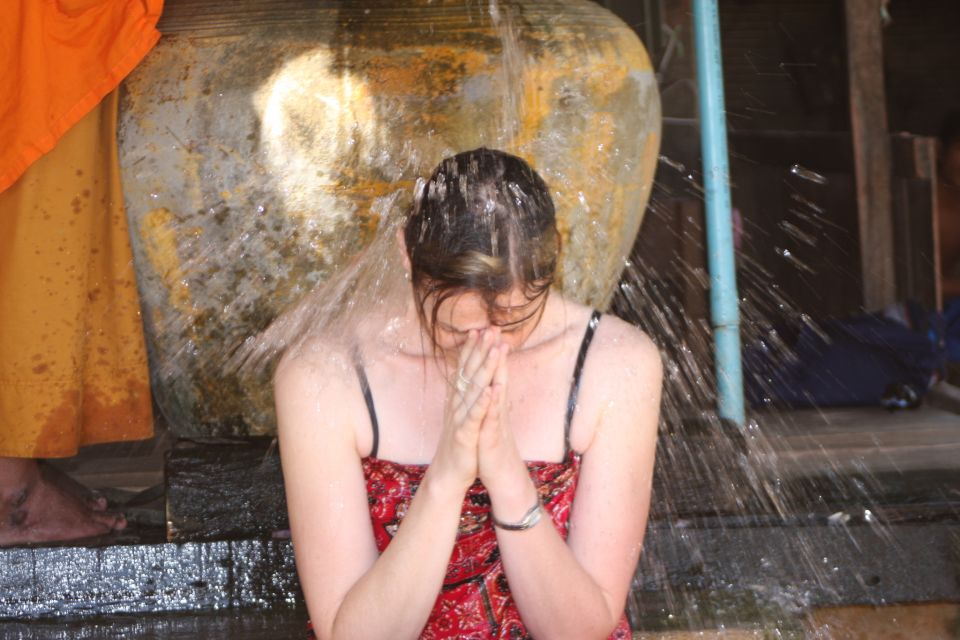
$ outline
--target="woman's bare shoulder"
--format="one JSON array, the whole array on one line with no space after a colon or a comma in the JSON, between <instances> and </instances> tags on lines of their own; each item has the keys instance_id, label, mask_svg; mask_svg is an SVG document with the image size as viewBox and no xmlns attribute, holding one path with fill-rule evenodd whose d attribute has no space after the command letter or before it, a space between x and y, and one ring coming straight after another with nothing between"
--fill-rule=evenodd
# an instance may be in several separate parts
<instances>
[{"instance_id":1,"label":"woman's bare shoulder","mask_svg":"<svg viewBox=\"0 0 960 640\"><path fill-rule=\"evenodd\" d=\"M596 332L590 356L596 362L594 369L602 372L601 377L606 384L618 387L625 386L632 387L637 384L650 385L660 385L662 377L662 357L659 349L652 339L641 329L611 314L604 314Z\"/></svg>"},{"instance_id":2,"label":"woman's bare shoulder","mask_svg":"<svg viewBox=\"0 0 960 640\"><path fill-rule=\"evenodd\" d=\"M603 313L590 346L590 360L604 360L608 365L626 361L636 366L652 367L659 370L660 356L658 348L648 335L637 327L610 313ZM568 343L579 345L585 326L595 309L589 306L581 304L557 294L558 303L554 316L563 327L562 331L574 339Z\"/></svg>"},{"instance_id":3,"label":"woman's bare shoulder","mask_svg":"<svg viewBox=\"0 0 960 640\"><path fill-rule=\"evenodd\" d=\"M604 357L612 357L623 351L628 353L633 358L639 358L642 362L651 363L660 359L657 347L647 334L637 327L610 313L603 313L591 345L591 355L596 351L604 351ZM580 336L586 323L595 310L593 307L581 304L557 294L559 305L566 331L573 335Z\"/></svg>"},{"instance_id":4,"label":"woman's bare shoulder","mask_svg":"<svg viewBox=\"0 0 960 640\"><path fill-rule=\"evenodd\" d=\"M582 377L581 398L584 413L595 417L575 422L571 434L571 445L580 452L593 451L601 431L607 435L602 441L616 443L614 448L620 447L641 450L654 436L662 389L662 363L659 350L650 337L637 327L611 314L604 314L598 324L588 352ZM649 430L636 429L639 423L651 425Z\"/></svg>"},{"instance_id":5,"label":"woman's bare shoulder","mask_svg":"<svg viewBox=\"0 0 960 640\"><path fill-rule=\"evenodd\" d=\"M639 355L646 359L659 359L659 350L651 338L644 331L612 314L607 313L602 315L600 326L602 330L598 328L597 335L598 344L605 348L630 350L635 355Z\"/></svg>"},{"instance_id":6,"label":"woman's bare shoulder","mask_svg":"<svg viewBox=\"0 0 960 640\"><path fill-rule=\"evenodd\" d=\"M318 390L331 386L342 385L351 380L350 375L354 367L350 350L340 344L322 338L313 338L287 351L280 360L274 375L274 387L278 392L289 387L302 391L309 389Z\"/></svg>"},{"instance_id":7,"label":"woman's bare shoulder","mask_svg":"<svg viewBox=\"0 0 960 640\"><path fill-rule=\"evenodd\" d=\"M358 378L351 351L333 343L315 340L288 352L282 357L274 376L274 392L281 443L297 442L295 447L306 446L317 455L330 455L335 457L349 451L359 451L357 432L364 419L364 406Z\"/></svg>"}]
</instances>

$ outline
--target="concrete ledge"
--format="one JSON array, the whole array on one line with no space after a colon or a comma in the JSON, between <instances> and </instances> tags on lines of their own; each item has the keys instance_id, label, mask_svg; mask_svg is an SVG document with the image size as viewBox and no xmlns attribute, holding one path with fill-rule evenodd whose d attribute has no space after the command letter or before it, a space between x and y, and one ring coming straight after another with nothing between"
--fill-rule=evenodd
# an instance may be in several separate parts
<instances>
[{"instance_id":1,"label":"concrete ledge","mask_svg":"<svg viewBox=\"0 0 960 640\"><path fill-rule=\"evenodd\" d=\"M862 605L947 601L960 602L960 522L886 525L872 524L842 525L839 518L836 525L802 526L730 527L719 521L712 527L690 523L683 527L653 528L649 531L631 597L638 612L663 607L659 593L668 592L676 610L667 612L686 615L683 593L722 595L750 592L760 601L770 602L787 611L797 613L813 606Z\"/></svg>"},{"instance_id":2,"label":"concrete ledge","mask_svg":"<svg viewBox=\"0 0 960 640\"><path fill-rule=\"evenodd\" d=\"M101 617L92 622L89 618L17 622L0 622L0 637L4 640L83 640L154 639L251 640L307 640L307 611L299 608L275 607L269 610L222 611L198 613L165 613L153 615L132 614Z\"/></svg>"},{"instance_id":3,"label":"concrete ledge","mask_svg":"<svg viewBox=\"0 0 960 640\"><path fill-rule=\"evenodd\" d=\"M0 549L0 619L16 619L172 611L207 611L238 607L263 607L295 603L300 599L291 545L288 541L241 540L200 543L115 545L103 547L58 547Z\"/></svg>"},{"instance_id":4,"label":"concrete ledge","mask_svg":"<svg viewBox=\"0 0 960 640\"><path fill-rule=\"evenodd\" d=\"M960 601L960 525L956 521L889 525L840 524L757 526L757 522L720 519L654 523L650 526L633 593L634 612L672 607L682 614L686 602L680 594L697 591L716 595L746 593L790 611L810 606L945 601ZM301 601L291 546L288 541L242 540L216 542L140 544L93 547L0 549L0 619L24 619L296 606Z\"/></svg>"}]
</instances>

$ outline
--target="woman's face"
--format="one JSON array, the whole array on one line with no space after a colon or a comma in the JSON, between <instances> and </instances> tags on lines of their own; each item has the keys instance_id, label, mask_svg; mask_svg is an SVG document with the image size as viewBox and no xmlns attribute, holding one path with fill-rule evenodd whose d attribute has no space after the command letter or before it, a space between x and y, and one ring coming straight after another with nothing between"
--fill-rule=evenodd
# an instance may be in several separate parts
<instances>
[{"instance_id":1,"label":"woman's face","mask_svg":"<svg viewBox=\"0 0 960 640\"><path fill-rule=\"evenodd\" d=\"M478 293L468 292L448 298L441 303L437 313L437 324L435 334L437 345L442 351L458 351L467 338L469 332L473 330L483 331L495 326L500 328L501 342L507 344L513 351L521 346L536 326L545 300L545 294L530 302L521 287L516 287L509 292L498 296L495 301L495 309L493 317L484 300ZM427 318L432 317L432 310L429 306L425 309Z\"/></svg>"}]
</instances>

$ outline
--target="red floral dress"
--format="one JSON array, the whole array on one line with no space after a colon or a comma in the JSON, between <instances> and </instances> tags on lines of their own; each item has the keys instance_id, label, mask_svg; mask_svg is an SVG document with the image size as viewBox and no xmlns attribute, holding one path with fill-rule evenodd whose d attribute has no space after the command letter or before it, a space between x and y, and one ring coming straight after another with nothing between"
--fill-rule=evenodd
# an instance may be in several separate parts
<instances>
[{"instance_id":1,"label":"red floral dress","mask_svg":"<svg viewBox=\"0 0 960 640\"><path fill-rule=\"evenodd\" d=\"M477 640L530 638L511 595L502 564L490 514L491 506L486 488L478 480L466 493L462 509L459 530L443 586L421 636L422 640L457 639ZM407 465L372 457L362 460L376 545L382 554L392 540L426 471L426 465ZM580 470L580 456L572 451L563 462L529 462L528 466L544 507L560 535L566 540L571 507ZM626 616L622 617L610 639L629 639L631 635Z\"/></svg>"}]
</instances>

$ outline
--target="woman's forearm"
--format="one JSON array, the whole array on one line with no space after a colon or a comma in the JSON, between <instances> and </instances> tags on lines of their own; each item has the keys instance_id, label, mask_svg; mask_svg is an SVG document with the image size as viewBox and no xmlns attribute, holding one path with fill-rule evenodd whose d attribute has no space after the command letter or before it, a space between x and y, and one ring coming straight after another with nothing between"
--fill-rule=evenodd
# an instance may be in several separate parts
<instances>
[{"instance_id":1,"label":"woman's forearm","mask_svg":"<svg viewBox=\"0 0 960 640\"><path fill-rule=\"evenodd\" d=\"M391 543L370 569L349 591L338 608L329 637L338 639L415 638L422 632L440 591L455 541L465 491L457 492L432 481L429 470L410 504L409 510Z\"/></svg>"},{"instance_id":2,"label":"woman's forearm","mask_svg":"<svg viewBox=\"0 0 960 640\"><path fill-rule=\"evenodd\" d=\"M613 603L579 562L553 525L545 512L537 525L525 531L496 530L504 570L523 622L533 637L574 639L605 638L614 630L621 613L621 603ZM522 478L516 476L497 492L490 491L494 512L502 520L514 520L516 515L524 513L535 498L535 490L524 465Z\"/></svg>"},{"instance_id":3,"label":"woman's forearm","mask_svg":"<svg viewBox=\"0 0 960 640\"><path fill-rule=\"evenodd\" d=\"M533 637L586 640L592 638L607 638L616 626L621 611L615 611L600 588L579 563L569 548L551 524L547 516L535 527L527 531L516 532L506 531L497 532L504 569L513 595L525 625Z\"/></svg>"}]
</instances>

